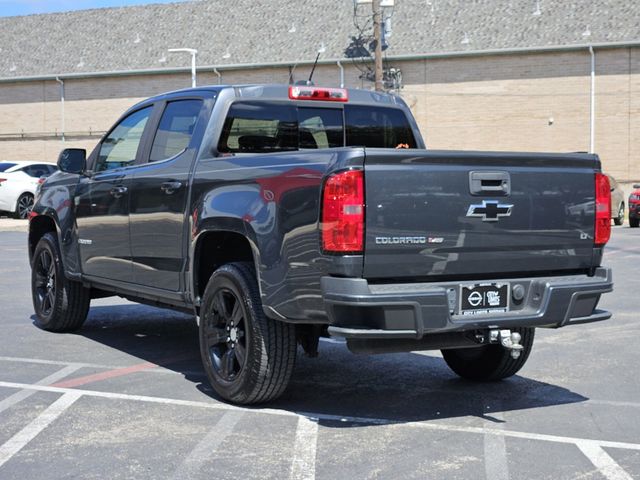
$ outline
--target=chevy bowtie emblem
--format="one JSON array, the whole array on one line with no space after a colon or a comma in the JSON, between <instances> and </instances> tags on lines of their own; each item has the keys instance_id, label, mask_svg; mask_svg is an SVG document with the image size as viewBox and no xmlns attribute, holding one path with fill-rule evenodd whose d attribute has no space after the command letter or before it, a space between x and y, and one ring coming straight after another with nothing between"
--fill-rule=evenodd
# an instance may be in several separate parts
<instances>
[{"instance_id":1,"label":"chevy bowtie emblem","mask_svg":"<svg viewBox=\"0 0 640 480\"><path fill-rule=\"evenodd\" d=\"M496 222L500 217L510 216L513 205L507 204L500 204L496 201L491 201L483 200L482 205L470 205L466 216L471 217L478 217L482 218L482 221Z\"/></svg>"}]
</instances>

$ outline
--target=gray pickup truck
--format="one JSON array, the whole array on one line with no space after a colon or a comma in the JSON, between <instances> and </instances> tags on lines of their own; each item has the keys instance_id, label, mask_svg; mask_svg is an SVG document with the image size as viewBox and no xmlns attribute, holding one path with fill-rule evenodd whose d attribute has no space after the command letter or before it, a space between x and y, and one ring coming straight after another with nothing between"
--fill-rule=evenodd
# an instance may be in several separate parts
<instances>
[{"instance_id":1,"label":"gray pickup truck","mask_svg":"<svg viewBox=\"0 0 640 480\"><path fill-rule=\"evenodd\" d=\"M194 313L198 320L202 362L212 386L223 399L246 405L275 399L285 390L293 370L298 344L311 356L317 355L319 337L341 337L354 353L381 353L441 349L446 363L460 376L475 380L497 380L513 375L523 366L531 350L536 327L554 328L608 319L612 314L597 308L601 294L612 291L612 271L601 266L603 248L610 236L610 189L597 156L583 153L559 154L445 151L427 150L407 105L397 96L368 91L302 86L212 86L172 92L143 101L128 110L88 156L84 150L66 149L59 155L59 171L44 183L31 215L28 237L36 324L43 329L62 332L81 328L92 298L116 295L138 302Z\"/></svg>"}]
</instances>

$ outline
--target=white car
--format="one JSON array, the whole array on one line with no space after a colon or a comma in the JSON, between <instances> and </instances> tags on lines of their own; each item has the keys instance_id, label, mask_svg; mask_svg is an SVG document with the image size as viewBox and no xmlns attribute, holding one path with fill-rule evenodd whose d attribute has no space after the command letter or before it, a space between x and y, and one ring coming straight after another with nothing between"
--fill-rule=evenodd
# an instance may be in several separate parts
<instances>
[{"instance_id":1,"label":"white car","mask_svg":"<svg viewBox=\"0 0 640 480\"><path fill-rule=\"evenodd\" d=\"M42 177L47 177L58 170L55 164L33 161L4 161L0 163L0 211L9 212L17 218L27 218L33 206L36 192L39 182Z\"/></svg>"}]
</instances>

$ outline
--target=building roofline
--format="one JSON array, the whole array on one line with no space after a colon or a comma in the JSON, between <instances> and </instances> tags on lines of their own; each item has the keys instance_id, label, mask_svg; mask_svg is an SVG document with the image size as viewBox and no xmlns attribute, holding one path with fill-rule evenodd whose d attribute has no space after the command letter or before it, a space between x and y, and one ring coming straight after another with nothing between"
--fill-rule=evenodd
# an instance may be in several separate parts
<instances>
[{"instance_id":1,"label":"building roofline","mask_svg":"<svg viewBox=\"0 0 640 480\"><path fill-rule=\"evenodd\" d=\"M640 40L629 41L598 43L572 44L566 45L526 47L498 49L474 50L412 54L390 55L386 57L386 61L401 61L454 58L476 56L506 55L563 52L597 49L629 48L640 47ZM53 81L57 78L64 80L143 75L155 75L185 73L192 71L190 67L180 67L145 69L139 69L69 73L63 73L16 77L0 77L0 83L10 83L36 81ZM286 61L263 63L245 63L221 65L203 65L197 67L197 71L202 72L226 71L286 67L293 65L311 65L315 62L309 60L301 61ZM319 65L333 65L339 62L348 62L359 58L336 58L317 61Z\"/></svg>"}]
</instances>

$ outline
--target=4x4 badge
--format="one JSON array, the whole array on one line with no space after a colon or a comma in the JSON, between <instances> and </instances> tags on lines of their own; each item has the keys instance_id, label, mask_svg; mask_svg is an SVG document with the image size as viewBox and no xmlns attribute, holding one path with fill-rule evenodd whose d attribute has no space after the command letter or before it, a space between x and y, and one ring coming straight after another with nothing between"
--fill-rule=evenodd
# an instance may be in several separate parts
<instances>
[{"instance_id":1,"label":"4x4 badge","mask_svg":"<svg viewBox=\"0 0 640 480\"><path fill-rule=\"evenodd\" d=\"M471 217L478 217L482 218L482 221L491 221L489 222L497 221L501 217L510 216L513 205L509 204L500 204L496 201L491 201L483 200L482 204L470 205L466 216Z\"/></svg>"}]
</instances>

